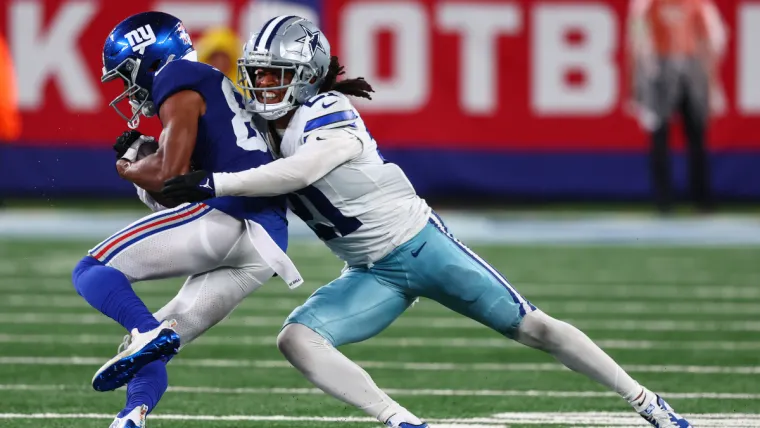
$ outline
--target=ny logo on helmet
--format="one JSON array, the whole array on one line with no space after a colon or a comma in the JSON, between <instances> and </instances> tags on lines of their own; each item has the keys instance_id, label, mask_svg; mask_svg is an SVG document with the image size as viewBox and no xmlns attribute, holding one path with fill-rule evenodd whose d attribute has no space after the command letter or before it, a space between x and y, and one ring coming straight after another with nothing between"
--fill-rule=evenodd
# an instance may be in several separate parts
<instances>
[{"instance_id":1,"label":"ny logo on helmet","mask_svg":"<svg viewBox=\"0 0 760 428\"><path fill-rule=\"evenodd\" d=\"M149 24L142 27L140 27L126 34L125 37L128 41L134 52L139 52L142 56L146 47L155 43L156 39L155 35L150 25Z\"/></svg>"}]
</instances>

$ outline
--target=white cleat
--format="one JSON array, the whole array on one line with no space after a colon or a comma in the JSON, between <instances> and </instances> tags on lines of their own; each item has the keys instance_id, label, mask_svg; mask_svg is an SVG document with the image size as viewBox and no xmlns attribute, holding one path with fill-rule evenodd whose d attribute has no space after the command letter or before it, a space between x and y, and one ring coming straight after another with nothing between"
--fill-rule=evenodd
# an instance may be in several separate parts
<instances>
[{"instance_id":1,"label":"white cleat","mask_svg":"<svg viewBox=\"0 0 760 428\"><path fill-rule=\"evenodd\" d=\"M145 428L145 422L148 410L148 406L144 405L135 408L128 414L121 418L117 417L108 428Z\"/></svg>"},{"instance_id":2,"label":"white cleat","mask_svg":"<svg viewBox=\"0 0 760 428\"><path fill-rule=\"evenodd\" d=\"M131 340L126 348L105 364L97 371L92 380L92 387L98 391L109 391L117 389L129 382L142 367L156 360L169 358L177 353L180 346L180 338L174 329L177 321L171 320L165 320L155 329L142 333L138 332L137 329L132 329Z\"/></svg>"},{"instance_id":3,"label":"white cleat","mask_svg":"<svg viewBox=\"0 0 760 428\"><path fill-rule=\"evenodd\" d=\"M385 423L386 426L392 428L431 428L427 423L421 422L418 424L407 422L410 419L418 419L412 415L408 411L404 411L396 414L390 417Z\"/></svg>"},{"instance_id":4,"label":"white cleat","mask_svg":"<svg viewBox=\"0 0 760 428\"><path fill-rule=\"evenodd\" d=\"M663 399L659 395L650 393L653 397L647 401L649 403L644 402L641 406L636 405L634 406L641 416L655 428L693 428L691 424L684 418L680 415Z\"/></svg>"}]
</instances>

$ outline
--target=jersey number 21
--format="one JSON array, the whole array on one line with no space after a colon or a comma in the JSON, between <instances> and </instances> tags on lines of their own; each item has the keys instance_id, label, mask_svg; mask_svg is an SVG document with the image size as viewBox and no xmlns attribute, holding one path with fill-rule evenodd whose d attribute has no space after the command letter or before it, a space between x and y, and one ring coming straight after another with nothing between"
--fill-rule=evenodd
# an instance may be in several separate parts
<instances>
[{"instance_id":1,"label":"jersey number 21","mask_svg":"<svg viewBox=\"0 0 760 428\"><path fill-rule=\"evenodd\" d=\"M349 235L361 227L362 223L356 218L352 217L347 217L337 208L331 203L327 197L314 186L307 186L307 187L296 191L288 196L292 211L311 228L320 239L327 241L341 236L342 237ZM304 202L305 199L316 211L314 215ZM314 218L317 216L323 219Z\"/></svg>"}]
</instances>

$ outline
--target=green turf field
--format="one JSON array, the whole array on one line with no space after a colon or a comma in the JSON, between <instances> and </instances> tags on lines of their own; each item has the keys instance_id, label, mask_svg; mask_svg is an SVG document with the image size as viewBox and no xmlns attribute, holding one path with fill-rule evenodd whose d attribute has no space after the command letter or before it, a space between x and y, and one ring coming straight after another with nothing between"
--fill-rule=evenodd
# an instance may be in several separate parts
<instances>
[{"instance_id":1,"label":"green turf field","mask_svg":"<svg viewBox=\"0 0 760 428\"><path fill-rule=\"evenodd\" d=\"M601 344L641 382L664 394L681 413L689 414L696 427L760 427L760 249L640 248L642 247L478 247L474 248L507 276L526 297L549 313L576 324ZM380 337L342 350L363 364L381 387L415 413L436 423L433 427L473 427L646 426L623 401L581 376L563 369L544 354L514 344L428 300L421 301ZM75 293L69 279L70 269L93 242L0 242L0 427L106 427L121 408L124 392L96 393L88 386L93 372L115 352L123 333L117 325L88 307ZM316 391L279 355L274 341L284 317L317 287L337 276L342 264L320 245L294 244L289 251L308 283L294 292L275 279L251 296L230 318L183 351L169 366L171 389L148 422L148 428L270 427L291 428L340 426L377 427L361 413ZM177 292L181 280L144 283L135 286L151 309L157 309Z\"/></svg>"}]
</instances>

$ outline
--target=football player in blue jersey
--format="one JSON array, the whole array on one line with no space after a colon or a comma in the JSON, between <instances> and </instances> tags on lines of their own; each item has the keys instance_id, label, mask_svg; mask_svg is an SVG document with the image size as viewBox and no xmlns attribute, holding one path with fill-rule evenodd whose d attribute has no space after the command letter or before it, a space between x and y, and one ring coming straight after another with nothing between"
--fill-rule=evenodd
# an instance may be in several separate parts
<instances>
[{"instance_id":1,"label":"football player in blue jersey","mask_svg":"<svg viewBox=\"0 0 760 428\"><path fill-rule=\"evenodd\" d=\"M423 421L382 392L363 369L340 353L335 347L370 339L391 324L418 297L428 297L523 344L549 353L564 365L591 378L627 400L648 422L659 428L686 428L691 426L658 395L636 382L609 356L576 327L546 315L522 296L496 269L454 237L441 220L417 194L401 169L383 158L359 114L346 95L370 98L371 87L362 79L336 81L343 71L323 34L312 22L295 16L279 16L266 23L246 44L239 68L240 82L252 110L270 121L271 134L280 159L255 169L234 173L213 173L200 170L168 180L162 194L191 201L226 195L261 197L293 192L288 198L291 208L347 266L340 277L319 289L289 316L278 338L278 346L294 367L325 392L360 409L392 428L428 427Z\"/></svg>"},{"instance_id":2,"label":"football player in blue jersey","mask_svg":"<svg viewBox=\"0 0 760 428\"><path fill-rule=\"evenodd\" d=\"M93 389L108 392L128 383L126 404L112 424L112 428L141 427L167 388L166 362L183 346L226 317L245 297L277 273L293 288L303 281L285 252L287 245L286 197L218 197L199 203L174 204L169 200L157 200L162 184L167 178L190 171L191 166L217 172L236 172L258 167L272 161L262 123L255 123L253 115L244 108L241 95L221 72L208 65L196 62L192 43L180 19L162 12L145 12L130 17L118 24L108 36L103 49L103 82L118 81L126 88L111 104L135 129L141 116L158 116L164 126L156 150L151 153L141 146L150 140L135 131L128 131L117 140L117 169L120 176L138 187L141 198L157 212L133 223L96 246L74 268L72 278L76 290L90 305L123 326L130 333L116 356L101 367L92 379ZM188 277L178 295L155 314L151 313L132 289L133 282L170 277ZM129 103L125 113L120 109L122 100Z\"/></svg>"}]
</instances>

